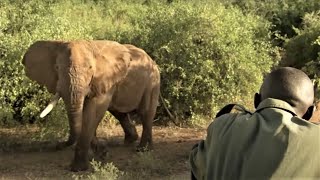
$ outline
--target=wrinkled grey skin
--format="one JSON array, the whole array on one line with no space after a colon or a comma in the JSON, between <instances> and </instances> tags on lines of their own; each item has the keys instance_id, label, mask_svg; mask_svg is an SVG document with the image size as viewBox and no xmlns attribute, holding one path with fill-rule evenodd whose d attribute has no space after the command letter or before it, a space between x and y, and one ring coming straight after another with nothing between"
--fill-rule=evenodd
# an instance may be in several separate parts
<instances>
[{"instance_id":1,"label":"wrinkled grey skin","mask_svg":"<svg viewBox=\"0 0 320 180\"><path fill-rule=\"evenodd\" d=\"M59 143L58 148L62 148L76 143L75 154L71 167L71 171L80 171L88 169L89 163L88 151L90 147L91 142L95 143L95 133L98 125L107 110L111 112L119 121L125 132L125 143L132 143L136 141L138 137L135 126L130 122L128 113L135 111L140 115L143 127L143 130L140 143L138 148L152 148L152 123L156 111L160 89L160 76L158 68L154 62L143 50L131 45L122 45L116 42L110 41L73 41L69 42L53 41L38 41L31 45L25 54L23 59L26 75L31 79L42 85L46 86L49 92L55 94L57 93L64 101L68 115L70 131L68 141Z\"/></svg>"}]
</instances>

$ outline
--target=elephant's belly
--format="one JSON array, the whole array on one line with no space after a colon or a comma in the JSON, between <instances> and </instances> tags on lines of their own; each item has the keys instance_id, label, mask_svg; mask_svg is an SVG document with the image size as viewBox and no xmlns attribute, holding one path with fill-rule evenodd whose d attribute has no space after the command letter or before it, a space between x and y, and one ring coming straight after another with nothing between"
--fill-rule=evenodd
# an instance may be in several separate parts
<instances>
[{"instance_id":1,"label":"elephant's belly","mask_svg":"<svg viewBox=\"0 0 320 180\"><path fill-rule=\"evenodd\" d=\"M143 94L145 89L145 85L143 82L131 81L132 82L127 82L117 88L113 96L112 101L109 107L109 109L118 111L119 112L130 112L138 108L142 99Z\"/></svg>"},{"instance_id":2,"label":"elephant's belly","mask_svg":"<svg viewBox=\"0 0 320 180\"><path fill-rule=\"evenodd\" d=\"M144 94L148 94L148 89L152 89L152 79L154 79L154 74L152 71L152 65L149 61L145 62L136 60L138 61L131 61L127 76L116 88L109 109L115 110L119 112L130 112L139 108L143 99Z\"/></svg>"}]
</instances>

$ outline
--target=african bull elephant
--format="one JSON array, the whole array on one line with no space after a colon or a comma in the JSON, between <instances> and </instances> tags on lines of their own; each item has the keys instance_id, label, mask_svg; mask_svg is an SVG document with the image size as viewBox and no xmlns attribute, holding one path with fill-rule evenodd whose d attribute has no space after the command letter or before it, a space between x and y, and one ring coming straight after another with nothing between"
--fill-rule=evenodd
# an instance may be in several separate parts
<instances>
[{"instance_id":1,"label":"african bull elephant","mask_svg":"<svg viewBox=\"0 0 320 180\"><path fill-rule=\"evenodd\" d=\"M135 126L131 123L127 114L134 111L140 115L142 121L143 129L140 143L138 148L152 148L152 125L156 110L160 91L160 76L158 68L154 61L143 50L131 45L123 45L113 41L78 41L65 42L59 41L38 41L31 45L23 57L26 75L31 79L42 85L46 86L49 92L55 94L55 97L42 114L42 117L49 112L60 97L63 99L68 114L70 131L68 140L59 144L60 148L72 145L76 143L75 154L71 167L71 171L78 171L87 170L89 163L88 150L93 139L98 125L107 110L118 119L125 133L125 143L133 143L138 137Z\"/></svg>"},{"instance_id":2,"label":"african bull elephant","mask_svg":"<svg viewBox=\"0 0 320 180\"><path fill-rule=\"evenodd\" d=\"M315 124L319 124L320 126L320 101L319 101L315 103L315 108L313 112L313 114L309 121L315 123Z\"/></svg>"}]
</instances>

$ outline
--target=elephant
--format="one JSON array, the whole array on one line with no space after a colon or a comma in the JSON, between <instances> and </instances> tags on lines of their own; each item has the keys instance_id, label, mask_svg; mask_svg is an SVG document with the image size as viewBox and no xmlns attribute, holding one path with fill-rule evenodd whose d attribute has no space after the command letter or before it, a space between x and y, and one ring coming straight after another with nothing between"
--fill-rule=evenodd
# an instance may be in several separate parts
<instances>
[{"instance_id":1,"label":"elephant","mask_svg":"<svg viewBox=\"0 0 320 180\"><path fill-rule=\"evenodd\" d=\"M315 124L316 124L320 125L320 101L318 101L315 103L315 107L312 115L309 121Z\"/></svg>"},{"instance_id":2,"label":"elephant","mask_svg":"<svg viewBox=\"0 0 320 180\"><path fill-rule=\"evenodd\" d=\"M138 149L152 149L153 145L152 136L152 131L153 121L158 104L158 100L160 92L160 73L157 65L145 51L133 45L127 44L121 44L115 41L101 40L75 40L73 41L35 41L27 50L22 61L25 70L26 76L35 81L39 84L45 86L50 93L55 94L55 96L41 115L43 117L49 112L60 98L63 99L67 113L69 122L69 136L67 141L61 142L56 147L63 148L75 144L74 158L71 164L71 171L83 171L89 169L89 157L88 153L90 146L95 140L95 134L98 125L107 110L120 122L125 134L124 143L133 143L139 138L135 126L130 122L129 113L137 113L141 119L143 129Z\"/></svg>"}]
</instances>

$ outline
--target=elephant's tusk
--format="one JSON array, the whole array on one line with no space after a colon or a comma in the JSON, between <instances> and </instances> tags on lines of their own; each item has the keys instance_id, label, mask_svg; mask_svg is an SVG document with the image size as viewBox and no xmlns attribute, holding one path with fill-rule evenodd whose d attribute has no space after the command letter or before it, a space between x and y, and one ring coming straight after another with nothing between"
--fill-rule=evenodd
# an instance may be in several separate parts
<instances>
[{"instance_id":1,"label":"elephant's tusk","mask_svg":"<svg viewBox=\"0 0 320 180\"><path fill-rule=\"evenodd\" d=\"M56 105L60 98L60 96L57 92L54 97L44 110L41 112L40 116L41 118L45 117L48 113L50 113L54 106Z\"/></svg>"}]
</instances>

